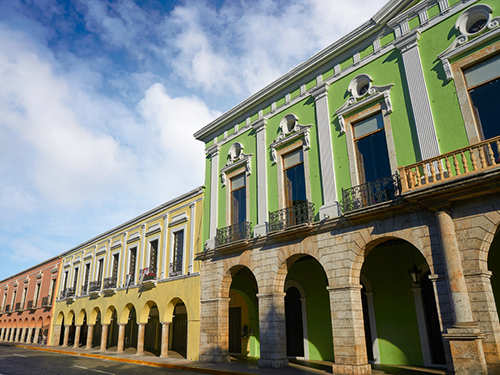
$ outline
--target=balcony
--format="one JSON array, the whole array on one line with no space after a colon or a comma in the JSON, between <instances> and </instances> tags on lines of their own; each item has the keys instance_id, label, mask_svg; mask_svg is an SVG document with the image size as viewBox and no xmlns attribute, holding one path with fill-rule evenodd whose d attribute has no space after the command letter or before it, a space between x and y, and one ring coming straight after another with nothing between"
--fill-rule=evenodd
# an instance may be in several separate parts
<instances>
[{"instance_id":1,"label":"balcony","mask_svg":"<svg viewBox=\"0 0 500 375\"><path fill-rule=\"evenodd\" d=\"M84 284L83 286L82 284L81 292L80 296L84 296L88 295L89 291L89 286L88 284Z\"/></svg>"},{"instance_id":2,"label":"balcony","mask_svg":"<svg viewBox=\"0 0 500 375\"><path fill-rule=\"evenodd\" d=\"M371 206L380 203L387 202L399 197L401 194L401 186L399 174L394 174L394 175L386 177L373 181L346 189L342 189L342 201L341 203L344 214L351 211Z\"/></svg>"},{"instance_id":3,"label":"balcony","mask_svg":"<svg viewBox=\"0 0 500 375\"><path fill-rule=\"evenodd\" d=\"M240 241L248 240L251 236L252 224L246 221L239 223L219 229L217 229L217 234L215 240L215 247L218 247Z\"/></svg>"},{"instance_id":4,"label":"balcony","mask_svg":"<svg viewBox=\"0 0 500 375\"><path fill-rule=\"evenodd\" d=\"M447 153L406 166L400 167L399 172L401 179L402 193L413 191L425 187L442 183L492 169L500 165L500 136L499 136Z\"/></svg>"},{"instance_id":5,"label":"balcony","mask_svg":"<svg viewBox=\"0 0 500 375\"><path fill-rule=\"evenodd\" d=\"M11 312L11 307L10 305L6 305L5 310L6 313L11 313L12 311Z\"/></svg>"},{"instance_id":6,"label":"balcony","mask_svg":"<svg viewBox=\"0 0 500 375\"><path fill-rule=\"evenodd\" d=\"M71 302L74 300L75 296L75 288L67 288L61 292L61 299Z\"/></svg>"},{"instance_id":7,"label":"balcony","mask_svg":"<svg viewBox=\"0 0 500 375\"><path fill-rule=\"evenodd\" d=\"M182 275L182 262L171 262L169 266L169 277L173 277L177 276Z\"/></svg>"},{"instance_id":8,"label":"balcony","mask_svg":"<svg viewBox=\"0 0 500 375\"><path fill-rule=\"evenodd\" d=\"M147 287L148 288L156 286L157 282L157 277L155 273L147 267L140 270L139 278L139 282L143 287Z\"/></svg>"},{"instance_id":9,"label":"balcony","mask_svg":"<svg viewBox=\"0 0 500 375\"><path fill-rule=\"evenodd\" d=\"M269 231L271 232L285 229L305 224L310 225L314 220L314 204L306 201L274 212L269 212Z\"/></svg>"},{"instance_id":10,"label":"balcony","mask_svg":"<svg viewBox=\"0 0 500 375\"><path fill-rule=\"evenodd\" d=\"M22 310L21 307L21 303L19 302L15 304L15 308L14 311L17 312L21 311Z\"/></svg>"},{"instance_id":11,"label":"balcony","mask_svg":"<svg viewBox=\"0 0 500 375\"><path fill-rule=\"evenodd\" d=\"M47 296L42 298L42 302L41 307L43 308L47 308L52 306L52 298L49 296Z\"/></svg>"},{"instance_id":12,"label":"balcony","mask_svg":"<svg viewBox=\"0 0 500 375\"><path fill-rule=\"evenodd\" d=\"M112 294L116 293L117 281L116 277L107 277L109 278L105 278L103 284L103 292L107 294Z\"/></svg>"},{"instance_id":13,"label":"balcony","mask_svg":"<svg viewBox=\"0 0 500 375\"><path fill-rule=\"evenodd\" d=\"M30 310L36 310L37 306L36 308L36 302L35 304L33 300L31 300L27 302L27 309Z\"/></svg>"},{"instance_id":14,"label":"balcony","mask_svg":"<svg viewBox=\"0 0 500 375\"><path fill-rule=\"evenodd\" d=\"M101 282L99 281L94 281L89 283L89 294L94 297L98 296L102 293L100 293L101 289Z\"/></svg>"}]
</instances>

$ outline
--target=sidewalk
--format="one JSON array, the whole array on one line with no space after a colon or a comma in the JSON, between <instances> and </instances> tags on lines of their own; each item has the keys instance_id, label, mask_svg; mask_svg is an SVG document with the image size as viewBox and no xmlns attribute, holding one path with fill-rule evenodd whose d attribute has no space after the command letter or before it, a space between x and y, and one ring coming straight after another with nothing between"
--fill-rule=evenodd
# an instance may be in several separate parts
<instances>
[{"instance_id":1,"label":"sidewalk","mask_svg":"<svg viewBox=\"0 0 500 375\"><path fill-rule=\"evenodd\" d=\"M281 369L259 368L256 359L250 359L247 361L241 361L231 358L231 363L211 363L186 360L174 352L171 352L172 356L165 358L161 358L151 355L138 356L133 353L128 353L124 352L119 354L114 351L107 351L101 352L98 350L76 349L72 347L48 346L42 346L30 344L23 344L1 343L5 345L10 345L21 348L94 358L113 361L145 365L154 367L174 369L208 374L219 375L239 374L246 375L250 374L261 375L301 375L332 374L331 366L331 362L297 361L301 363L290 363L289 367ZM416 375L424 375L435 374L444 375L446 371L433 369L410 367L375 365L373 369L373 374Z\"/></svg>"}]
</instances>

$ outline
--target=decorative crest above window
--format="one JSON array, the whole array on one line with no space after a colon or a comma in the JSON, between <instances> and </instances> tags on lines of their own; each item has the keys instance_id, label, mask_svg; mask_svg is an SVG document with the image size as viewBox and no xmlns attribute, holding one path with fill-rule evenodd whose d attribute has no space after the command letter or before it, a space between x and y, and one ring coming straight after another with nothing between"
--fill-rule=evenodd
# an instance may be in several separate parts
<instances>
[{"instance_id":1,"label":"decorative crest above window","mask_svg":"<svg viewBox=\"0 0 500 375\"><path fill-rule=\"evenodd\" d=\"M459 31L461 35L457 37L449 47L438 56L442 63L448 80L454 79L449 61L449 59L454 57L473 48L477 45L496 37L500 32L500 17L492 18L491 14L494 10L486 4L479 4L471 7L464 11L457 19L455 25L455 29Z\"/></svg>"},{"instance_id":2,"label":"decorative crest above window","mask_svg":"<svg viewBox=\"0 0 500 375\"><path fill-rule=\"evenodd\" d=\"M298 118L295 114L291 113L284 116L280 122L279 128L282 130L274 141L270 146L273 160L273 164L277 164L277 155L276 148L278 148L284 144L303 136L304 138L304 149L307 150L310 148L310 135L309 135L312 125L302 125L298 124Z\"/></svg>"},{"instance_id":3,"label":"decorative crest above window","mask_svg":"<svg viewBox=\"0 0 500 375\"><path fill-rule=\"evenodd\" d=\"M380 98L384 98L387 112L392 114L392 104L390 98L390 91L393 85L392 83L387 85L379 86L372 85L373 79L367 74L360 74L352 79L348 87L348 90L352 96L335 112L338 115L341 132L345 134L345 125L344 116L366 105L379 100Z\"/></svg>"},{"instance_id":4,"label":"decorative crest above window","mask_svg":"<svg viewBox=\"0 0 500 375\"><path fill-rule=\"evenodd\" d=\"M247 154L243 153L244 146L239 142L235 142L230 148L228 154L228 161L221 170L221 181L223 186L227 185L226 184L226 173L230 170L235 169L239 167L245 166L247 176L251 174L251 158L254 154Z\"/></svg>"}]
</instances>

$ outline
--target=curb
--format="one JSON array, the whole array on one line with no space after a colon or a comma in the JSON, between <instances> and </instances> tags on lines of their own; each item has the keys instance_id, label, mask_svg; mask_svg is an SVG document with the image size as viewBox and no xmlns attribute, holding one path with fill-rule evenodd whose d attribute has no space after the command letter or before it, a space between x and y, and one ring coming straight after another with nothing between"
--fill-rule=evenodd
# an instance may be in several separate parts
<instances>
[{"instance_id":1,"label":"curb","mask_svg":"<svg viewBox=\"0 0 500 375\"><path fill-rule=\"evenodd\" d=\"M12 345L12 346L25 349L43 351L56 353L77 356L87 357L112 361L120 362L143 365L154 367L173 369L216 375L228 375L232 374L251 375L251 373L238 372L232 371L212 369L190 366L165 363L160 363L141 360L137 360L125 358L119 358L96 354L65 351L63 350L52 349L41 347L36 347L20 345Z\"/></svg>"}]
</instances>

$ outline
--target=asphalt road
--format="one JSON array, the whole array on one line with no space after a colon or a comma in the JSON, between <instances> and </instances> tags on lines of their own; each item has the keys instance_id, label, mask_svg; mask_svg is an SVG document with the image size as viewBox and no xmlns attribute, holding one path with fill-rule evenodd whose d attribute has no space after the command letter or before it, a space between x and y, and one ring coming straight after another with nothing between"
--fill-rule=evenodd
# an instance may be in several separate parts
<instances>
[{"instance_id":1,"label":"asphalt road","mask_svg":"<svg viewBox=\"0 0 500 375\"><path fill-rule=\"evenodd\" d=\"M143 375L156 374L196 374L192 372L177 370L152 367L91 358L74 356L26 349L3 345L0 344L0 375L52 375L56 374L65 375L88 375L139 374Z\"/></svg>"}]
</instances>

